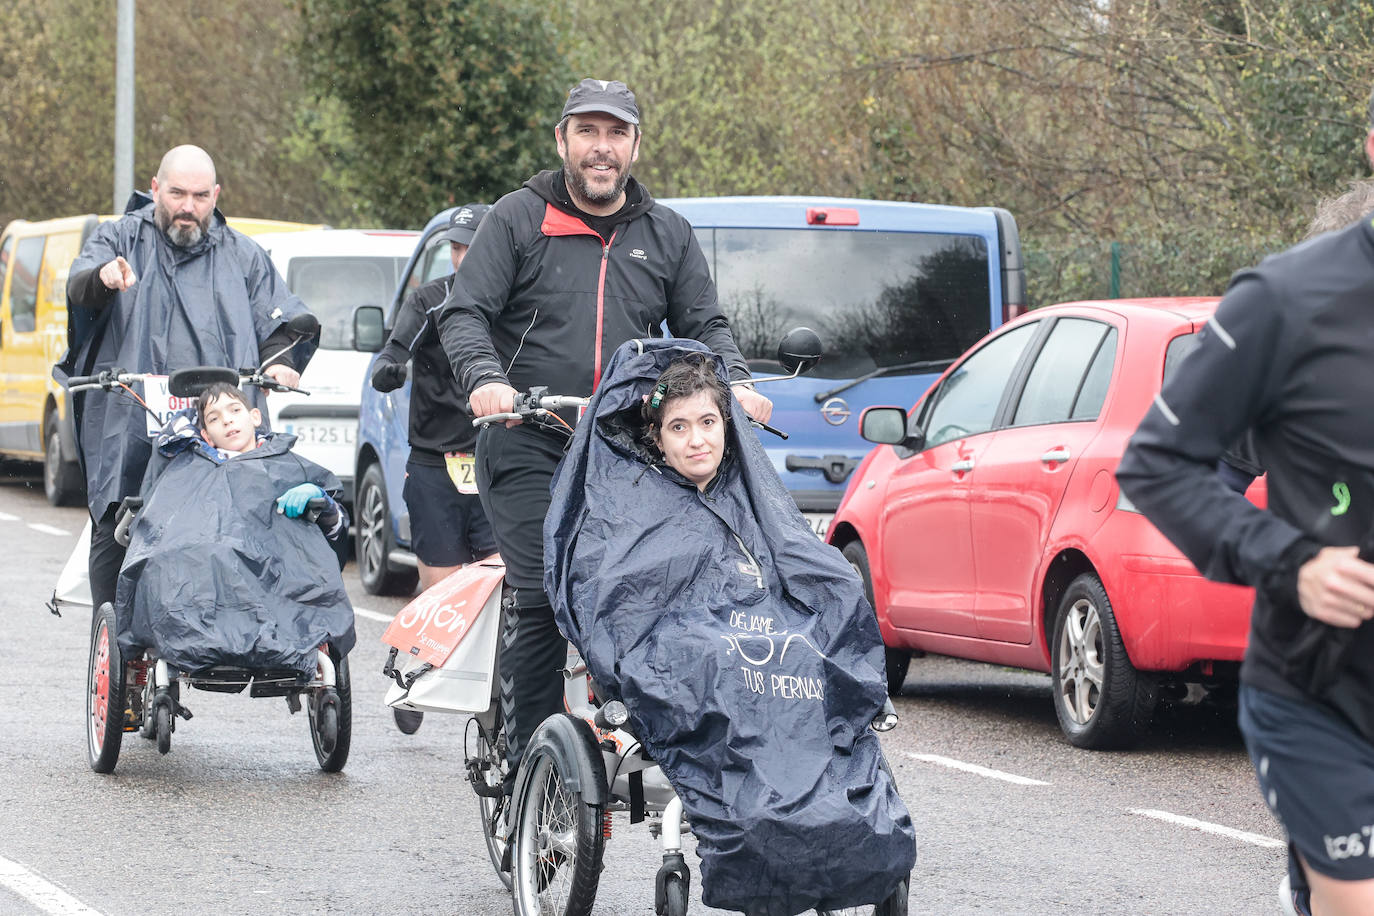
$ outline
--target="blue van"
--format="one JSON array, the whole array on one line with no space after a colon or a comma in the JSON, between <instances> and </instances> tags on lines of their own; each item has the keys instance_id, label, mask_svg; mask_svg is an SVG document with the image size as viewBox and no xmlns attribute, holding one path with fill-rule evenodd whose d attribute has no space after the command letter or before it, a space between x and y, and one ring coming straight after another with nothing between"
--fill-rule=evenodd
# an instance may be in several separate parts
<instances>
[{"instance_id":1,"label":"blue van","mask_svg":"<svg viewBox=\"0 0 1374 916\"><path fill-rule=\"evenodd\" d=\"M1006 210L818 197L717 197L662 200L693 224L736 339L757 376L777 374L776 345L787 329L801 324L817 330L826 346L826 357L805 377L765 386L775 406L772 424L790 434L786 441L760 434L778 471L817 533L823 536L853 470L871 447L858 434L858 416L865 407L877 404L912 405L939 374L973 343L1025 309L1024 276L1017 223ZM408 385L388 395L377 394L365 380L359 426L356 476L360 576L368 591L414 588L415 571L406 512L400 496L407 453ZM403 296L416 286L450 270L447 246L427 243L447 225L448 209L427 224L386 317L389 328Z\"/></svg>"},{"instance_id":2,"label":"blue van","mask_svg":"<svg viewBox=\"0 0 1374 916\"><path fill-rule=\"evenodd\" d=\"M694 227L737 341L756 375L777 373L776 345L788 328L805 324L820 333L826 356L805 377L767 385L762 391L775 403L771 424L790 434L786 441L767 434L759 435L781 477L817 533L823 536L854 468L872 447L858 435L858 417L864 408L877 404L911 405L968 346L1025 309L1024 276L1017 225L1008 210L851 199L792 197L667 198L661 202L684 215Z\"/></svg>"}]
</instances>

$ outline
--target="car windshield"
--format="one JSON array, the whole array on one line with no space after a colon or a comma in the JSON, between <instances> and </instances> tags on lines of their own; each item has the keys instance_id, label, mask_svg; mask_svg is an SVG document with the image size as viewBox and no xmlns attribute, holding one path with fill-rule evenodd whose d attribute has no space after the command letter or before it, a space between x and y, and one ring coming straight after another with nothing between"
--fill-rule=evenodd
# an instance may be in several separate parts
<instances>
[{"instance_id":1,"label":"car windshield","mask_svg":"<svg viewBox=\"0 0 1374 916\"><path fill-rule=\"evenodd\" d=\"M789 328L803 324L818 330L826 344L826 355L811 375L828 378L852 378L879 368L929 360L953 360L989 332L991 315L988 249L982 237L948 234L800 229L701 229L696 232L710 266L722 306L743 354L757 370L771 371L778 341Z\"/></svg>"},{"instance_id":2,"label":"car windshield","mask_svg":"<svg viewBox=\"0 0 1374 916\"><path fill-rule=\"evenodd\" d=\"M407 257L321 256L293 258L290 263L288 285L319 320L321 325L321 349L352 349L352 317L355 307L363 305L384 306L390 301Z\"/></svg>"}]
</instances>

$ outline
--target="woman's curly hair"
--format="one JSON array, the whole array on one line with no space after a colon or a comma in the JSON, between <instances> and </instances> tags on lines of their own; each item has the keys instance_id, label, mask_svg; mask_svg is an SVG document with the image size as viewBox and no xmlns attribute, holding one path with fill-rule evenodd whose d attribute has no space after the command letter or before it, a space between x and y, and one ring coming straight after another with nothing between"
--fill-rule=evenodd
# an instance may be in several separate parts
<instances>
[{"instance_id":1,"label":"woman's curly hair","mask_svg":"<svg viewBox=\"0 0 1374 916\"><path fill-rule=\"evenodd\" d=\"M647 443L657 449L655 434L660 430L664 412L670 401L690 397L702 391L710 391L723 420L729 420L731 395L728 385L718 375L714 361L708 354L692 353L674 360L659 377L641 409Z\"/></svg>"}]
</instances>

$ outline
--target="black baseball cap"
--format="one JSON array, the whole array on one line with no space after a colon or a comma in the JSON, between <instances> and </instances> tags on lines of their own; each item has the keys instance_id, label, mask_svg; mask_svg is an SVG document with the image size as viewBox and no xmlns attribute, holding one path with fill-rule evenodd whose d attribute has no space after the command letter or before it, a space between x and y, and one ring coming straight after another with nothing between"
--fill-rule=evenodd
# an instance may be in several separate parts
<instances>
[{"instance_id":1,"label":"black baseball cap","mask_svg":"<svg viewBox=\"0 0 1374 916\"><path fill-rule=\"evenodd\" d=\"M448 226L444 232L435 237L435 243L445 241L465 245L470 245L480 222L489 209L490 205L475 203L469 203L456 208L450 216Z\"/></svg>"},{"instance_id":2,"label":"black baseball cap","mask_svg":"<svg viewBox=\"0 0 1374 916\"><path fill-rule=\"evenodd\" d=\"M571 88L560 118L565 118L570 115L589 112L604 112L633 125L640 124L639 112L633 92L623 82L587 78Z\"/></svg>"}]
</instances>

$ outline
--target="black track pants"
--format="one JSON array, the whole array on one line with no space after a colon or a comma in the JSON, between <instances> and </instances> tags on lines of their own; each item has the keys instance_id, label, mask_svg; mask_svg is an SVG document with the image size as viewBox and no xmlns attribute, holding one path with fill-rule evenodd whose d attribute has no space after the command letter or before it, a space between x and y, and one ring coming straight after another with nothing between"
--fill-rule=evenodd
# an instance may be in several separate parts
<instances>
[{"instance_id":1,"label":"black track pants","mask_svg":"<svg viewBox=\"0 0 1374 916\"><path fill-rule=\"evenodd\" d=\"M553 611L543 591L543 524L551 501L550 488L553 473L564 454L563 437L528 426L491 426L479 432L476 449L477 478L483 505L506 569L506 584L515 590L515 602L507 602L499 658L500 692L512 774L535 729L545 718L562 711L563 680L560 673L566 662L567 643L554 622Z\"/></svg>"}]
</instances>

